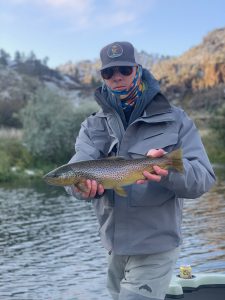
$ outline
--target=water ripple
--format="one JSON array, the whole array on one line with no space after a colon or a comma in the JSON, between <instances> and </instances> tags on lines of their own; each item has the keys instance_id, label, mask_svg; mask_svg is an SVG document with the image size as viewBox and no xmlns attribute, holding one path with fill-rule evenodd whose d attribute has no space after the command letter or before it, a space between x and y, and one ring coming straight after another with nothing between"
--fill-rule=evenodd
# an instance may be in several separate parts
<instances>
[{"instance_id":1,"label":"water ripple","mask_svg":"<svg viewBox=\"0 0 225 300\"><path fill-rule=\"evenodd\" d=\"M55 190L41 191L34 189L23 188L11 190L0 188L0 249L1 253L0 260L0 299L9 300L90 300L110 299L106 289L106 252L102 247L99 240L97 222L91 204L83 201L79 201L66 195L65 191L57 192ZM194 271L225 272L225 236L224 232L225 224L225 207L224 188L220 185L219 190L214 190L200 198L192 200L186 199L184 205L183 230L184 239L179 260L176 267L184 263L190 263Z\"/></svg>"}]
</instances>

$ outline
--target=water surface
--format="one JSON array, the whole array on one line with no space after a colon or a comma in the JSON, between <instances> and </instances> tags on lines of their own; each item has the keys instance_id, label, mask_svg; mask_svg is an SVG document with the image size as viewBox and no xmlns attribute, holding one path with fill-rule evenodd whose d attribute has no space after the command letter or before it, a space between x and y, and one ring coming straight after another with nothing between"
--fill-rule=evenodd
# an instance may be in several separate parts
<instances>
[{"instance_id":1,"label":"water surface","mask_svg":"<svg viewBox=\"0 0 225 300\"><path fill-rule=\"evenodd\" d=\"M5 300L11 299L20 300L103 300L110 299L105 287L106 283L106 251L102 248L98 235L98 226L90 203L79 201L67 195L63 189L59 188L36 186L22 188L0 188L0 299ZM191 264L194 272L214 272L225 273L225 184L223 178L214 189L200 198L192 200L185 200L184 208L183 229L184 242L181 249L181 254L177 266L181 264Z\"/></svg>"}]
</instances>

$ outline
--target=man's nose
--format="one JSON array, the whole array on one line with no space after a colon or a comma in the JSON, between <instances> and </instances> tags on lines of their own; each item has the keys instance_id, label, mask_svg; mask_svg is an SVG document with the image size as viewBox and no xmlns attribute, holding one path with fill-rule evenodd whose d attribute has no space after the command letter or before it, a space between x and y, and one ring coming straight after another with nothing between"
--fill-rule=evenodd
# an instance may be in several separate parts
<instances>
[{"instance_id":1,"label":"man's nose","mask_svg":"<svg viewBox=\"0 0 225 300\"><path fill-rule=\"evenodd\" d=\"M120 70L114 70L113 79L116 80L121 80L122 78L122 74L118 71Z\"/></svg>"}]
</instances>

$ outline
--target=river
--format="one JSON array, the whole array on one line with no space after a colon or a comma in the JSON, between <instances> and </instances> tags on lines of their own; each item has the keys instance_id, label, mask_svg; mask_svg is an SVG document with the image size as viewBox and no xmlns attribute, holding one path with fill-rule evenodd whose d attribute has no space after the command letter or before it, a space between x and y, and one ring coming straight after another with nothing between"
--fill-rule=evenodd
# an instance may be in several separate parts
<instances>
[{"instance_id":1,"label":"river","mask_svg":"<svg viewBox=\"0 0 225 300\"><path fill-rule=\"evenodd\" d=\"M38 184L25 187L16 187L12 188L2 187L0 189L0 300L106 300L110 298L106 289L106 251L102 248L98 235L98 226L90 203L79 201L67 195L63 189ZM225 182L224 167L218 170L220 179L215 187L208 193L198 199L190 200L185 200L183 223L183 236L184 240L175 272L177 272L180 264L191 264L194 272L225 272Z\"/></svg>"}]
</instances>

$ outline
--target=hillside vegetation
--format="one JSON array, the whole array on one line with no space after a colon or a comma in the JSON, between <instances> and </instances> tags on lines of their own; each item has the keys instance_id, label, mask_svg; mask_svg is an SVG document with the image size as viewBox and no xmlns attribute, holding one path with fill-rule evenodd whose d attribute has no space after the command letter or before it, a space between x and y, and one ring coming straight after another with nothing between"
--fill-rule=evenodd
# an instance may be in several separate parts
<instances>
[{"instance_id":1,"label":"hillside vegetation","mask_svg":"<svg viewBox=\"0 0 225 300\"><path fill-rule=\"evenodd\" d=\"M38 177L49 165L54 166L67 162L74 152L73 145L83 119L98 109L93 96L94 89L102 83L98 71L100 64L98 59L92 61L88 60L75 63L70 62L53 69L47 66L48 58L38 59L32 51L28 56L17 51L13 59L4 49L0 49L0 151L1 155L0 166L0 181L6 181L23 171L23 174L30 174L29 169L38 169ZM215 162L225 161L224 149L225 145L225 39L225 28L213 31L203 38L202 43L194 47L178 57L172 57L149 54L144 50L137 54L138 60L143 66L151 71L160 82L162 90L172 103L184 108L194 119L203 137L203 141L211 160Z\"/></svg>"}]
</instances>

